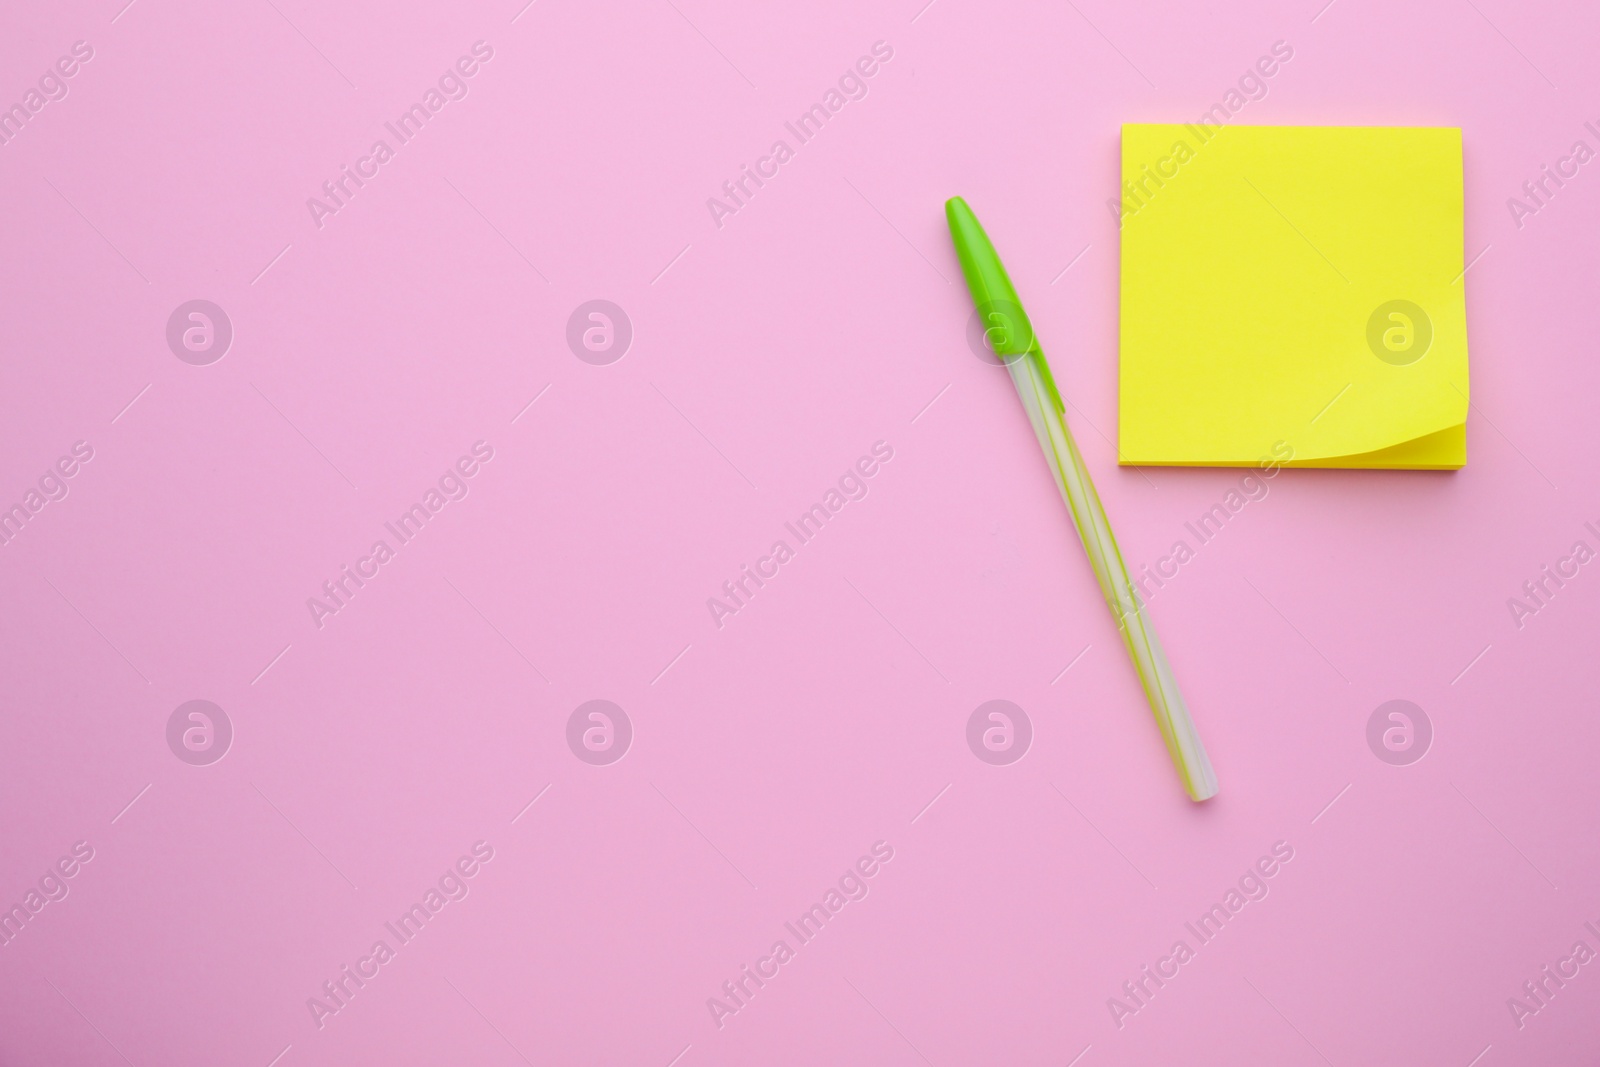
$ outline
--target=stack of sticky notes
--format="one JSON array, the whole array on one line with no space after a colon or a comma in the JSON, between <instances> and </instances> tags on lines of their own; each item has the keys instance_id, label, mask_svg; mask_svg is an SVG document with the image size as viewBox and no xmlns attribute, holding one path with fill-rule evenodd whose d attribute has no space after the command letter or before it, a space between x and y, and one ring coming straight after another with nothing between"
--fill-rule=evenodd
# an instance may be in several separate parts
<instances>
[{"instance_id":1,"label":"stack of sticky notes","mask_svg":"<svg viewBox=\"0 0 1600 1067\"><path fill-rule=\"evenodd\" d=\"M1122 146L1120 378L1120 461L1127 464L1244 466L1267 462L1306 467L1453 469L1464 465L1468 378L1464 290L1462 140L1456 128L1309 127L1124 125Z\"/></svg>"}]
</instances>

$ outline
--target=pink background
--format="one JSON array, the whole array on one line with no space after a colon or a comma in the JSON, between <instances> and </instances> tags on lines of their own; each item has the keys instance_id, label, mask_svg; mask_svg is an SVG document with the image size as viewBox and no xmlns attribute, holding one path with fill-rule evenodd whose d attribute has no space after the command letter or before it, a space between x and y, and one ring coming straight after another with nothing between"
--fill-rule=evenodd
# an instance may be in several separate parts
<instances>
[{"instance_id":1,"label":"pink background","mask_svg":"<svg viewBox=\"0 0 1600 1067\"><path fill-rule=\"evenodd\" d=\"M1578 1064L1600 1053L1600 967L1588 966L1519 1031L1505 1002L1600 923L1598 569L1589 565L1519 631L1505 602L1600 522L1594 407L1599 174L1589 165L1519 230L1505 202L1600 120L1592 49L1600 18L1578 4L1309 2L732 4L708 0L419 4L101 0L9 7L0 39L0 104L17 100L80 39L95 55L0 153L5 360L0 400L0 503L9 508L79 439L95 455L0 553L5 729L0 761L0 905L16 903L79 840L95 855L0 953L0 1064L1081 1064ZM1202 808L1185 801L1008 380L965 346L969 304L943 224L942 200L964 194L995 237L1040 331L1127 559L1153 563L1240 473L1115 467L1117 231L1110 214L1121 121L1192 121L1280 39L1295 53L1236 122L1459 125L1464 131L1473 402L1461 473L1284 472L1154 598L1151 607L1215 761L1223 794ZM705 604L880 439L895 452L855 501L720 630ZM480 39L494 58L320 230L304 204ZM320 630L305 604L480 439L495 458ZM894 58L720 230L705 204L880 39ZM481 839L494 860L320 1030L306 1004ZM894 860L720 1030L706 1005L880 839ZM1279 840L1295 858L1120 1030L1106 1005ZM1390 767L1367 748L1368 715L1396 697L1421 705L1436 733L1423 761ZM1020 763L987 766L966 745L967 717L992 697L1022 705L1035 733ZM593 697L620 704L635 730L625 759L592 767L566 745L567 716ZM219 704L236 733L224 760L192 767L167 748L167 717L192 698ZM220 304L236 332L224 359L194 367L167 348L167 317L192 298ZM590 366L567 348L567 317L595 297L624 307L635 337L620 362Z\"/></svg>"}]
</instances>

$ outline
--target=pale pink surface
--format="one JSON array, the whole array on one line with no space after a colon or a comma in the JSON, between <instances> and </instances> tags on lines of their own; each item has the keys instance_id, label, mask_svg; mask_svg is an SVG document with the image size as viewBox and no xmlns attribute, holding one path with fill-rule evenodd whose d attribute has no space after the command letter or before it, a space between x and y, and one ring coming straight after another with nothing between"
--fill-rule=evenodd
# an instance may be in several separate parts
<instances>
[{"instance_id":1,"label":"pale pink surface","mask_svg":"<svg viewBox=\"0 0 1600 1067\"><path fill-rule=\"evenodd\" d=\"M1600 520L1595 447L1597 163L1518 230L1505 199L1592 133L1597 16L1578 3L1308 3L822 4L483 2L423 5L109 0L8 8L0 41L0 99L15 100L78 39L96 55L0 154L5 362L0 401L0 499L7 507L80 438L95 456L0 554L6 728L0 758L0 903L11 904L80 839L96 855L0 954L0 1064L657 1064L1205 1064L1578 1064L1600 1053L1600 969L1588 966L1519 1031L1505 1002L1600 922L1600 783L1595 774L1600 571L1589 565L1518 631L1505 602ZM1295 52L1238 122L1460 125L1467 170L1468 293L1473 371L1468 466L1458 474L1286 472L1151 603L1223 786L1203 808L1186 802L1008 380L965 347L969 303L943 225L942 200L964 194L991 231L1051 353L1075 429L1131 565L1154 562L1240 473L1115 467L1117 233L1109 211L1122 121L1192 121L1279 39ZM869 488L719 631L705 604L879 439L895 450ZM495 459L336 616L317 629L305 603L480 438ZM306 1003L480 838L496 850L470 887L319 1030ZM853 101L721 230L704 204L879 39L895 53ZM495 57L320 231L304 204L479 39ZM721 1030L706 1005L878 839L895 858ZM1106 1005L1280 839L1295 858L1121 1030ZM175 759L163 734L174 707L199 697L224 707L237 733L225 760L200 768ZM989 767L966 747L967 716L995 696L1027 709L1036 734L1022 762ZM1392 697L1421 704L1436 730L1426 759L1394 768L1367 749L1366 718ZM591 367L567 350L567 316L592 297L625 307L636 337L620 363ZM596 696L626 708L636 736L620 763L590 767L566 746L568 714ZM220 363L191 367L166 348L168 314L195 297L225 308L236 338Z\"/></svg>"}]
</instances>

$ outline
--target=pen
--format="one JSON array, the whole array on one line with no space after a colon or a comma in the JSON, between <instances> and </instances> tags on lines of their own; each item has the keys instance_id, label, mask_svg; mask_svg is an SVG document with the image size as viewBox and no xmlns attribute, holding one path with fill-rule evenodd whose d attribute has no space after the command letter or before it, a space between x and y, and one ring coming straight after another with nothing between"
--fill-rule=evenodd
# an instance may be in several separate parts
<instances>
[{"instance_id":1,"label":"pen","mask_svg":"<svg viewBox=\"0 0 1600 1067\"><path fill-rule=\"evenodd\" d=\"M987 337L995 353L1007 367L1062 494L1107 603L1116 620L1174 764L1191 799L1202 802L1218 793L1216 776L1181 695L1164 652L1118 550L1111 527L1065 419L1064 406L1030 322L1000 260L978 220L960 196L946 202L946 215L956 252Z\"/></svg>"}]
</instances>

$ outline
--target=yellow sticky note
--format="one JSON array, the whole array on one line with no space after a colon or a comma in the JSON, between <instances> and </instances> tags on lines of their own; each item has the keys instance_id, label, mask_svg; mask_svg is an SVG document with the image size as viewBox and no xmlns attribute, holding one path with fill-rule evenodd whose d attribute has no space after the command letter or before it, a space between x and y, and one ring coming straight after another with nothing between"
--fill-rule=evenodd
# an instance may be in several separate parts
<instances>
[{"instance_id":1,"label":"yellow sticky note","mask_svg":"<svg viewBox=\"0 0 1600 1067\"><path fill-rule=\"evenodd\" d=\"M1464 465L1468 370L1464 291L1461 131L1451 128L1189 126L1140 124L1123 126L1120 365L1120 460L1123 464L1246 466L1270 459L1286 466L1451 469Z\"/></svg>"}]
</instances>

